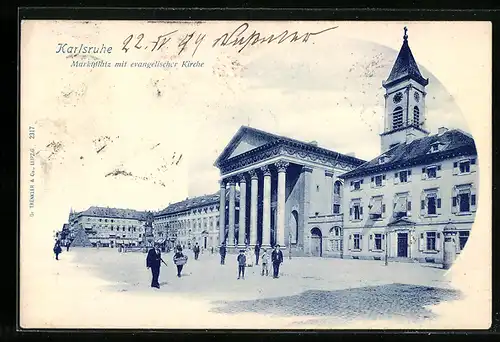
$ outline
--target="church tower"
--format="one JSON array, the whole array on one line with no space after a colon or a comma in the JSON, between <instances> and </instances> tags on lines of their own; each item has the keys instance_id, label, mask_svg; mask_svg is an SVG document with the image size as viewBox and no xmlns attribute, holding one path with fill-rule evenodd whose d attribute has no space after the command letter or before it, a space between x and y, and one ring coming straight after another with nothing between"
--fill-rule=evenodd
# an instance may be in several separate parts
<instances>
[{"instance_id":1,"label":"church tower","mask_svg":"<svg viewBox=\"0 0 500 342\"><path fill-rule=\"evenodd\" d=\"M425 88L429 81L422 76L408 44L407 28L405 26L402 46L393 67L387 80L382 83L386 91L385 98L384 132L381 135L381 154L395 146L402 143L409 143L415 139L427 136L429 133L425 127Z\"/></svg>"}]
</instances>

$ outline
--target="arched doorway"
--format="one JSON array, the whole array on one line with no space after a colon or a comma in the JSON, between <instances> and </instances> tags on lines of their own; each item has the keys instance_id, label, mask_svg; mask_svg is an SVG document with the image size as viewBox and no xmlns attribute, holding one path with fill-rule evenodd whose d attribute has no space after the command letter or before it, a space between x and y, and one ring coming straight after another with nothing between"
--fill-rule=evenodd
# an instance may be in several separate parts
<instances>
[{"instance_id":1,"label":"arched doorway","mask_svg":"<svg viewBox=\"0 0 500 342\"><path fill-rule=\"evenodd\" d=\"M330 251L334 252L338 252L341 251L342 247L342 236L341 227L337 226L330 228L329 234L330 246Z\"/></svg>"},{"instance_id":2,"label":"arched doorway","mask_svg":"<svg viewBox=\"0 0 500 342\"><path fill-rule=\"evenodd\" d=\"M208 233L207 231L203 231L202 233L202 237L203 241L202 239L203 248L206 249L207 247Z\"/></svg>"},{"instance_id":3,"label":"arched doorway","mask_svg":"<svg viewBox=\"0 0 500 342\"><path fill-rule=\"evenodd\" d=\"M322 234L320 229L316 227L311 230L311 242L310 240L311 246L311 252L312 256L316 256L321 257L322 255Z\"/></svg>"}]
</instances>

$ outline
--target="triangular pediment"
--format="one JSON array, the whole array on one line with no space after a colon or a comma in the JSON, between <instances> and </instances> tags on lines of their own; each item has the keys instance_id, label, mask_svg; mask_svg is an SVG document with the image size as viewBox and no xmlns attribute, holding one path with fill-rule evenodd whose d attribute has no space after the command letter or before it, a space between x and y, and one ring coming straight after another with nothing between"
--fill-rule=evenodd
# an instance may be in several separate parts
<instances>
[{"instance_id":1,"label":"triangular pediment","mask_svg":"<svg viewBox=\"0 0 500 342\"><path fill-rule=\"evenodd\" d=\"M248 127L242 126L238 131L233 137L216 161L214 165L218 165L224 161L245 153L267 144L280 138L272 134Z\"/></svg>"},{"instance_id":2,"label":"triangular pediment","mask_svg":"<svg viewBox=\"0 0 500 342\"><path fill-rule=\"evenodd\" d=\"M414 222L409 220L405 218L398 218L388 223L388 226L405 226L412 225L416 224Z\"/></svg>"}]
</instances>

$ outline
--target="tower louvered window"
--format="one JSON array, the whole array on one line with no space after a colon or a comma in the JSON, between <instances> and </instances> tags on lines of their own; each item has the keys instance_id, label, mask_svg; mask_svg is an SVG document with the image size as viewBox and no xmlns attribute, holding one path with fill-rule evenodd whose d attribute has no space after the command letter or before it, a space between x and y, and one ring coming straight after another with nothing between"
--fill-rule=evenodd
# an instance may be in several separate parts
<instances>
[{"instance_id":1,"label":"tower louvered window","mask_svg":"<svg viewBox=\"0 0 500 342\"><path fill-rule=\"evenodd\" d=\"M413 121L415 125L419 125L420 123L420 117L419 108L416 106L415 105L413 112Z\"/></svg>"},{"instance_id":2,"label":"tower louvered window","mask_svg":"<svg viewBox=\"0 0 500 342\"><path fill-rule=\"evenodd\" d=\"M393 115L392 119L393 129L397 129L402 127L403 125L403 108L399 106L393 110Z\"/></svg>"}]
</instances>

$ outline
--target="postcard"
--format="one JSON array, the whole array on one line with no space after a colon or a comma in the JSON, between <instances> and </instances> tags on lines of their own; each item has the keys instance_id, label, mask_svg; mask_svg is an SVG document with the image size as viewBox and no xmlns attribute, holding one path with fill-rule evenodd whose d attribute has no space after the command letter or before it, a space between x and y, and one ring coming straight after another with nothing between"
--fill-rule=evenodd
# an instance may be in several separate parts
<instances>
[{"instance_id":1,"label":"postcard","mask_svg":"<svg viewBox=\"0 0 500 342\"><path fill-rule=\"evenodd\" d=\"M20 35L20 245L19 326L25 329L121 328L150 329L487 329L491 323L491 154L491 62L492 30L490 22L262 21L115 21L22 20Z\"/></svg>"}]
</instances>

